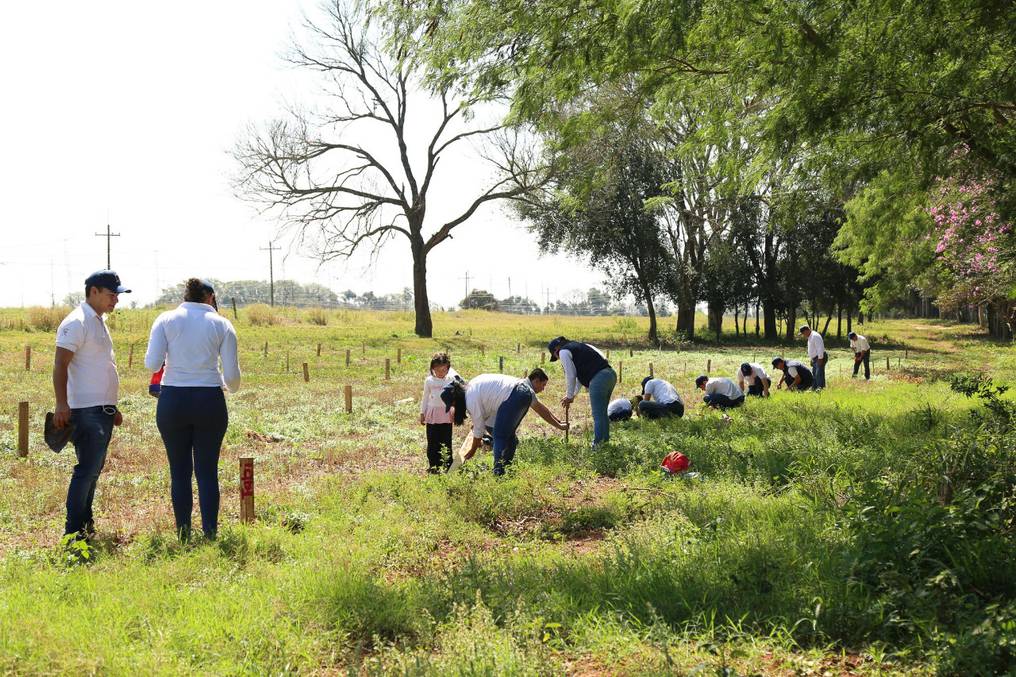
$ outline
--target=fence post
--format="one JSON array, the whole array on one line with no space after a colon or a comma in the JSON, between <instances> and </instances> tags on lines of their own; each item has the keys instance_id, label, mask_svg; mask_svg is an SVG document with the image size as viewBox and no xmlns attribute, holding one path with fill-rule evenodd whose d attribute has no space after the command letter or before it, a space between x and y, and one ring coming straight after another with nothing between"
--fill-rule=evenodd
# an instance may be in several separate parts
<instances>
[{"instance_id":1,"label":"fence post","mask_svg":"<svg viewBox=\"0 0 1016 677\"><path fill-rule=\"evenodd\" d=\"M345 409L346 413L352 413L352 385L345 385L344 389Z\"/></svg>"},{"instance_id":2,"label":"fence post","mask_svg":"<svg viewBox=\"0 0 1016 677\"><path fill-rule=\"evenodd\" d=\"M654 371L653 364L651 361L649 364L649 374L650 378L654 378Z\"/></svg>"},{"instance_id":3,"label":"fence post","mask_svg":"<svg viewBox=\"0 0 1016 677\"><path fill-rule=\"evenodd\" d=\"M254 521L254 459L250 457L242 457L239 459L240 469L240 520L244 523L250 523Z\"/></svg>"},{"instance_id":4,"label":"fence post","mask_svg":"<svg viewBox=\"0 0 1016 677\"><path fill-rule=\"evenodd\" d=\"M889 371L890 369L890 358L887 354L886 359L886 370Z\"/></svg>"},{"instance_id":5,"label":"fence post","mask_svg":"<svg viewBox=\"0 0 1016 677\"><path fill-rule=\"evenodd\" d=\"M290 357L288 349L285 354L285 371L288 373L290 370Z\"/></svg>"},{"instance_id":6,"label":"fence post","mask_svg":"<svg viewBox=\"0 0 1016 677\"><path fill-rule=\"evenodd\" d=\"M302 364L304 381L309 383L309 371L308 364L309 363L305 362Z\"/></svg>"},{"instance_id":7,"label":"fence post","mask_svg":"<svg viewBox=\"0 0 1016 677\"><path fill-rule=\"evenodd\" d=\"M707 374L711 373L711 358L709 359L707 359Z\"/></svg>"},{"instance_id":8,"label":"fence post","mask_svg":"<svg viewBox=\"0 0 1016 677\"><path fill-rule=\"evenodd\" d=\"M268 343L269 342L265 341L263 349L263 357L267 359L268 351Z\"/></svg>"},{"instance_id":9,"label":"fence post","mask_svg":"<svg viewBox=\"0 0 1016 677\"><path fill-rule=\"evenodd\" d=\"M546 356L544 352L542 350L540 354L541 356L541 365L545 364L545 358Z\"/></svg>"},{"instance_id":10,"label":"fence post","mask_svg":"<svg viewBox=\"0 0 1016 677\"><path fill-rule=\"evenodd\" d=\"M633 349L631 348L629 348L629 356L630 358L633 357Z\"/></svg>"},{"instance_id":11,"label":"fence post","mask_svg":"<svg viewBox=\"0 0 1016 677\"><path fill-rule=\"evenodd\" d=\"M133 364L134 350L134 345L135 344L131 343L129 348L128 369L131 369Z\"/></svg>"},{"instance_id":12,"label":"fence post","mask_svg":"<svg viewBox=\"0 0 1016 677\"><path fill-rule=\"evenodd\" d=\"M517 343L517 351L516 349L517 354L520 354L521 352L521 343Z\"/></svg>"},{"instance_id":13,"label":"fence post","mask_svg":"<svg viewBox=\"0 0 1016 677\"><path fill-rule=\"evenodd\" d=\"M618 380L617 378L618 383L621 383L623 378L623 360L619 361L618 376Z\"/></svg>"},{"instance_id":14,"label":"fence post","mask_svg":"<svg viewBox=\"0 0 1016 677\"><path fill-rule=\"evenodd\" d=\"M385 380L390 380L390 358L385 358Z\"/></svg>"},{"instance_id":15,"label":"fence post","mask_svg":"<svg viewBox=\"0 0 1016 677\"><path fill-rule=\"evenodd\" d=\"M610 358L610 351L608 348L606 351L605 357L608 362Z\"/></svg>"},{"instance_id":16,"label":"fence post","mask_svg":"<svg viewBox=\"0 0 1016 677\"><path fill-rule=\"evenodd\" d=\"M500 355L499 360L499 373L503 373L504 371L504 357Z\"/></svg>"},{"instance_id":17,"label":"fence post","mask_svg":"<svg viewBox=\"0 0 1016 677\"><path fill-rule=\"evenodd\" d=\"M317 345L316 356L320 358L321 354L322 344L319 342Z\"/></svg>"},{"instance_id":18,"label":"fence post","mask_svg":"<svg viewBox=\"0 0 1016 677\"><path fill-rule=\"evenodd\" d=\"M238 320L238 316L236 302L235 297L231 297L231 301L234 318L234 320Z\"/></svg>"},{"instance_id":19,"label":"fence post","mask_svg":"<svg viewBox=\"0 0 1016 677\"><path fill-rule=\"evenodd\" d=\"M366 350L366 345L364 341L362 344L362 348L361 353L362 351L362 356L365 356Z\"/></svg>"},{"instance_id":20,"label":"fence post","mask_svg":"<svg viewBox=\"0 0 1016 677\"><path fill-rule=\"evenodd\" d=\"M566 425L565 434L565 439L566 445L569 441L570 425L570 417L569 413L571 408L567 405L565 407L565 421Z\"/></svg>"},{"instance_id":21,"label":"fence post","mask_svg":"<svg viewBox=\"0 0 1016 677\"><path fill-rule=\"evenodd\" d=\"M401 365L402 350L400 346L398 349L397 347L397 363Z\"/></svg>"},{"instance_id":22,"label":"fence post","mask_svg":"<svg viewBox=\"0 0 1016 677\"><path fill-rule=\"evenodd\" d=\"M18 411L18 455L21 457L27 457L28 453L29 433L29 404L27 401L19 402Z\"/></svg>"},{"instance_id":23,"label":"fence post","mask_svg":"<svg viewBox=\"0 0 1016 677\"><path fill-rule=\"evenodd\" d=\"M351 363L351 351L350 349L346 349L345 354L345 365L348 369Z\"/></svg>"},{"instance_id":24,"label":"fence post","mask_svg":"<svg viewBox=\"0 0 1016 677\"><path fill-rule=\"evenodd\" d=\"M25 370L30 372L31 368L31 361L32 353L30 345L25 345Z\"/></svg>"}]
</instances>

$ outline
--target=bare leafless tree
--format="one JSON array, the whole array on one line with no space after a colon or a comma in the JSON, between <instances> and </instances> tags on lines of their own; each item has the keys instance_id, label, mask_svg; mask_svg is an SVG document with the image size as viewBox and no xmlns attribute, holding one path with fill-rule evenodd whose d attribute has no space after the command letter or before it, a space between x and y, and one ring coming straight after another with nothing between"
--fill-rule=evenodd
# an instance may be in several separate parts
<instances>
[{"instance_id":1,"label":"bare leafless tree","mask_svg":"<svg viewBox=\"0 0 1016 677\"><path fill-rule=\"evenodd\" d=\"M285 229L295 230L299 242L312 242L323 261L351 256L362 248L370 248L373 255L389 242L405 237L412 253L417 336L431 337L432 325L427 288L427 255L487 202L519 198L545 183L549 172L537 164L528 144L520 143L518 131L497 123L481 125L471 113L484 102L456 94L449 85L428 88L416 60L412 59L413 30L383 35L351 1L333 0L324 8L324 19L305 24L313 46L297 44L288 58L294 66L317 72L324 81L329 110L318 114L292 108L285 118L252 128L233 153L241 168L235 184L240 195L281 216ZM430 223L427 200L442 154L466 140L481 142L497 176L451 219ZM413 161L407 123L434 113L421 163ZM362 128L373 123L385 129L386 148L365 139ZM421 97L429 97L429 104L410 108Z\"/></svg>"}]
</instances>

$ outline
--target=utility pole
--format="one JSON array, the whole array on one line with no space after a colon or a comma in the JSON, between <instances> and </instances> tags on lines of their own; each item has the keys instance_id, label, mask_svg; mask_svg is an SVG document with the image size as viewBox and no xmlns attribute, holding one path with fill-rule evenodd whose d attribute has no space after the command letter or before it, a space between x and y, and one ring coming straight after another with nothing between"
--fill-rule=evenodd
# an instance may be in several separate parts
<instances>
[{"instance_id":1,"label":"utility pole","mask_svg":"<svg viewBox=\"0 0 1016 677\"><path fill-rule=\"evenodd\" d=\"M95 236L100 237L105 237L107 240L107 264L106 269L111 270L111 237L120 237L120 233L112 233L110 224L107 222L107 229L106 233L95 233Z\"/></svg>"},{"instance_id":2,"label":"utility pole","mask_svg":"<svg viewBox=\"0 0 1016 677\"><path fill-rule=\"evenodd\" d=\"M269 253L270 290L270 305L274 308L274 284L273 261L273 252L279 250L279 248L275 248L272 241L269 241L269 247L259 249L262 251L268 251Z\"/></svg>"},{"instance_id":3,"label":"utility pole","mask_svg":"<svg viewBox=\"0 0 1016 677\"><path fill-rule=\"evenodd\" d=\"M508 285L508 298L510 299L512 298L511 283L511 278L509 275L507 279Z\"/></svg>"},{"instance_id":4,"label":"utility pole","mask_svg":"<svg viewBox=\"0 0 1016 677\"><path fill-rule=\"evenodd\" d=\"M468 271L466 271L464 276L458 279L464 279L465 283L465 293L464 298L468 298L469 292L469 285L468 287L470 276Z\"/></svg>"}]
</instances>

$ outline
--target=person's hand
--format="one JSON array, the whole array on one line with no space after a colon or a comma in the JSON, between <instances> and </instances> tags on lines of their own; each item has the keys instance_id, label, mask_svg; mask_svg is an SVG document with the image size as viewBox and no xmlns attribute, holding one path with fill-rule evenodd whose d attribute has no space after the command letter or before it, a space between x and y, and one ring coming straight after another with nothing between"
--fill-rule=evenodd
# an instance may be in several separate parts
<instances>
[{"instance_id":1,"label":"person's hand","mask_svg":"<svg viewBox=\"0 0 1016 677\"><path fill-rule=\"evenodd\" d=\"M574 397L564 397L561 401L561 406L567 408L573 403L574 399Z\"/></svg>"},{"instance_id":2,"label":"person's hand","mask_svg":"<svg viewBox=\"0 0 1016 677\"><path fill-rule=\"evenodd\" d=\"M423 413L421 413L419 417L419 422L421 425L425 425L425 414Z\"/></svg>"},{"instance_id":3,"label":"person's hand","mask_svg":"<svg viewBox=\"0 0 1016 677\"><path fill-rule=\"evenodd\" d=\"M56 428L60 429L64 427L69 423L71 416L71 412L68 405L58 405L55 410L54 415L54 424Z\"/></svg>"},{"instance_id":4,"label":"person's hand","mask_svg":"<svg viewBox=\"0 0 1016 677\"><path fill-rule=\"evenodd\" d=\"M114 426L121 426L123 422L123 416L120 410L117 409L114 415L113 422Z\"/></svg>"}]
</instances>

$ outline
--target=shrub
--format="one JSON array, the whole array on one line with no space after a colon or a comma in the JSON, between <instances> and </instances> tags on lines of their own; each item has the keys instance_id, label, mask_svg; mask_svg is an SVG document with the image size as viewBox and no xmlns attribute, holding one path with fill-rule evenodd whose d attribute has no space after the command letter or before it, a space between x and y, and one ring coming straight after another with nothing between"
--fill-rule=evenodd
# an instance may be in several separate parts
<instances>
[{"instance_id":1,"label":"shrub","mask_svg":"<svg viewBox=\"0 0 1016 677\"><path fill-rule=\"evenodd\" d=\"M275 325L278 321L278 317L272 308L263 304L255 304L247 308L246 312L248 320L252 326L270 326Z\"/></svg>"},{"instance_id":2,"label":"shrub","mask_svg":"<svg viewBox=\"0 0 1016 677\"><path fill-rule=\"evenodd\" d=\"M38 331L49 332L55 331L64 317L69 312L67 308L61 307L48 308L38 307L32 307L27 309L27 321L30 327Z\"/></svg>"},{"instance_id":3,"label":"shrub","mask_svg":"<svg viewBox=\"0 0 1016 677\"><path fill-rule=\"evenodd\" d=\"M312 308L307 311L305 316L308 322L311 324L319 326L326 326L328 323L328 316L326 311L321 308Z\"/></svg>"}]
</instances>

